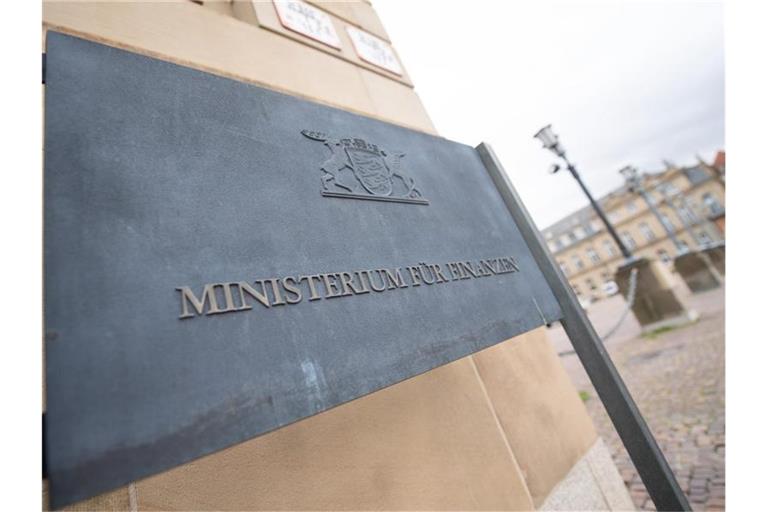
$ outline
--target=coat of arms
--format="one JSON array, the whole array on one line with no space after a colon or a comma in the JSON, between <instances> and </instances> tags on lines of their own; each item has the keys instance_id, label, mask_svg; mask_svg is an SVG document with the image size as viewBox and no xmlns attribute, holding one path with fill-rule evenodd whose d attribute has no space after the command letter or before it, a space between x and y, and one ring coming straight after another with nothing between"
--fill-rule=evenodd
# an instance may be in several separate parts
<instances>
[{"instance_id":1,"label":"coat of arms","mask_svg":"<svg viewBox=\"0 0 768 512\"><path fill-rule=\"evenodd\" d=\"M303 130L301 134L310 139L322 142L332 151L329 157L320 167L322 172L321 181L322 188L321 193L325 196L400 202L419 204L429 204L416 187L413 179L406 175L401 167L404 153L384 151L377 146L358 138L335 139L321 132Z\"/></svg>"}]
</instances>

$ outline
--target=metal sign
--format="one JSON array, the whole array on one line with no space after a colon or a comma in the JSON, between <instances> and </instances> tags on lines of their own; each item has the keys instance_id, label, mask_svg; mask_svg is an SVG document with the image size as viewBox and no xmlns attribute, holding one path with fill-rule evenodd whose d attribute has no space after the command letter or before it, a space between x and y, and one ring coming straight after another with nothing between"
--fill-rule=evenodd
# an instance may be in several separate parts
<instances>
[{"instance_id":1,"label":"metal sign","mask_svg":"<svg viewBox=\"0 0 768 512\"><path fill-rule=\"evenodd\" d=\"M45 303L47 403L46 456L54 509L238 443L442 365L562 317L561 309L479 153L472 147L191 69L68 36L48 32L45 109Z\"/></svg>"}]
</instances>

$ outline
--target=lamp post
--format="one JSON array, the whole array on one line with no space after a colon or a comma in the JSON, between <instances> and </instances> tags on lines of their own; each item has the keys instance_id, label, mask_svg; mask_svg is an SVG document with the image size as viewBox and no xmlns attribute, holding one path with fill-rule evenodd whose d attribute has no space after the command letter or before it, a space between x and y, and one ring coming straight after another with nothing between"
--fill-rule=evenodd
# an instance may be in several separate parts
<instances>
[{"instance_id":1,"label":"lamp post","mask_svg":"<svg viewBox=\"0 0 768 512\"><path fill-rule=\"evenodd\" d=\"M626 166L618 171L625 179L626 183L631 191L641 196L651 211L656 217L669 237L673 242L679 255L687 253L688 249L679 239L672 228L663 218L661 213L656 207L653 199L643 186L642 180L636 167L630 166Z\"/></svg>"},{"instance_id":2,"label":"lamp post","mask_svg":"<svg viewBox=\"0 0 768 512\"><path fill-rule=\"evenodd\" d=\"M675 210L678 217L689 236L697 243L700 249L704 250L711 246L713 242L705 243L700 240L695 234L693 230L694 227L700 226L709 231L710 238L713 240L717 237L711 236L711 232L710 225L705 223L701 216L695 212L687 197L682 193L673 194L667 186L660 186L656 188L661 192L664 197L666 202Z\"/></svg>"},{"instance_id":3,"label":"lamp post","mask_svg":"<svg viewBox=\"0 0 768 512\"><path fill-rule=\"evenodd\" d=\"M699 249L697 253L714 280L709 286L712 286L716 281L717 285L722 285L724 281L722 275L712 261L707 253L707 249L712 246L711 242L706 244L701 242L695 235L692 228L692 224L684 211L688 212L696 225L701 224L702 220L691 208L685 195L678 193L677 197L671 197L670 190L665 186L661 186L660 190L666 201L675 209L677 214L685 229L693 241L697 244Z\"/></svg>"},{"instance_id":4,"label":"lamp post","mask_svg":"<svg viewBox=\"0 0 768 512\"><path fill-rule=\"evenodd\" d=\"M594 199L584 183L575 167L567 158L566 153L562 145L560 144L558 136L553 132L550 124L544 127L537 132L533 137L542 141L543 147L551 151L565 162L567 168L571 173L589 200L591 205L606 227L608 232L620 250L626 260L632 260L633 256L631 252L618 235L600 206ZM559 165L555 164L552 171L554 173L560 170Z\"/></svg>"},{"instance_id":5,"label":"lamp post","mask_svg":"<svg viewBox=\"0 0 768 512\"><path fill-rule=\"evenodd\" d=\"M657 188L664 197L665 201L674 209L680 222L693 241L698 243L700 249L704 248L703 246L693 232L692 225L687 216L686 211L690 213L694 218L694 222L698 224L700 221L685 200L684 196L673 196L665 185Z\"/></svg>"}]
</instances>

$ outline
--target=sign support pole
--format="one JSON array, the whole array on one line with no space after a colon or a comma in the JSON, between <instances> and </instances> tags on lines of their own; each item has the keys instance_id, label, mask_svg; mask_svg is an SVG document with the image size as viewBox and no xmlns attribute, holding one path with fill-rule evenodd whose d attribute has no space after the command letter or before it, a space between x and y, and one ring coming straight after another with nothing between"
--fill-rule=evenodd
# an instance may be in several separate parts
<instances>
[{"instance_id":1,"label":"sign support pole","mask_svg":"<svg viewBox=\"0 0 768 512\"><path fill-rule=\"evenodd\" d=\"M691 508L674 475L652 434L608 354L603 344L580 305L573 291L546 246L540 234L489 144L483 143L476 148L481 159L534 257L562 310L561 322L581 362L594 386L656 507L661 511L689 511Z\"/></svg>"}]
</instances>

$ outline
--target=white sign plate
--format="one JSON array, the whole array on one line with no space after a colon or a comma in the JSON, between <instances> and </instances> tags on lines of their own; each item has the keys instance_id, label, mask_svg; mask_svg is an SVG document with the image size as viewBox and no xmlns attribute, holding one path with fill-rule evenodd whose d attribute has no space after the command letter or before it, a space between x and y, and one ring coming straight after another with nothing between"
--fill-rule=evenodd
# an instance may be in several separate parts
<instances>
[{"instance_id":1,"label":"white sign plate","mask_svg":"<svg viewBox=\"0 0 768 512\"><path fill-rule=\"evenodd\" d=\"M347 31L352 41L358 55L362 60L398 75L402 75L402 69L397 58L394 53L390 44L383 40L373 35L352 26L347 26Z\"/></svg>"},{"instance_id":2,"label":"white sign plate","mask_svg":"<svg viewBox=\"0 0 768 512\"><path fill-rule=\"evenodd\" d=\"M272 0L282 25L288 29L306 36L337 49L341 48L340 40L334 28L330 16L321 10L299 0Z\"/></svg>"}]
</instances>

